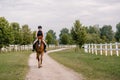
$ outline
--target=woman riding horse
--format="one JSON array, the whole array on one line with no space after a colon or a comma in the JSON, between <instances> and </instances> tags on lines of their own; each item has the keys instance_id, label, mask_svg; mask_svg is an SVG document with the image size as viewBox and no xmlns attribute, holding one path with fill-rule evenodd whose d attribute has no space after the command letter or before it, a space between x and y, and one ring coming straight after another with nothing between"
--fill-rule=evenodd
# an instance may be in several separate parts
<instances>
[{"instance_id":1,"label":"woman riding horse","mask_svg":"<svg viewBox=\"0 0 120 80\"><path fill-rule=\"evenodd\" d=\"M46 53L46 44L44 40L43 41L43 36L42 27L40 26L38 26L37 38L34 42L33 47L33 51L36 50L36 54L37 52L36 57L36 58L38 61L38 66L40 69L41 63L42 65L43 55L45 51Z\"/></svg>"},{"instance_id":2,"label":"woman riding horse","mask_svg":"<svg viewBox=\"0 0 120 80\"><path fill-rule=\"evenodd\" d=\"M44 45L44 52L46 52L46 43L43 38L43 35L42 26L38 26L38 31L36 33L36 37L37 37L33 44L33 50L32 51L36 50L35 47L35 45L39 38L40 39L43 41Z\"/></svg>"}]
</instances>

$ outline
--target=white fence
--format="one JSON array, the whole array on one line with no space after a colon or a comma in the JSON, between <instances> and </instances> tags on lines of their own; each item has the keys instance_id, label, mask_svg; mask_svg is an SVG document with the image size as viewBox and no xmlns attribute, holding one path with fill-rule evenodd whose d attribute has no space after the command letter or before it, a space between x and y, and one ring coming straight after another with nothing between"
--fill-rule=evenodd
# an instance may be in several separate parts
<instances>
[{"instance_id":1,"label":"white fence","mask_svg":"<svg viewBox=\"0 0 120 80\"><path fill-rule=\"evenodd\" d=\"M105 56L111 55L111 56L115 55L119 56L120 52L120 43L115 42L117 43L113 43L107 44L108 43L104 44L85 44L84 47L85 52L94 54L99 55L97 54L103 55L107 55Z\"/></svg>"},{"instance_id":2,"label":"white fence","mask_svg":"<svg viewBox=\"0 0 120 80\"><path fill-rule=\"evenodd\" d=\"M4 47L0 50L3 52L14 51L16 51L29 50L33 49L32 48L32 45L11 45L8 47Z\"/></svg>"},{"instance_id":3,"label":"white fence","mask_svg":"<svg viewBox=\"0 0 120 80\"><path fill-rule=\"evenodd\" d=\"M15 51L30 50L32 50L32 45L11 45L8 47L3 47L1 50L2 52ZM58 48L56 47L61 48L72 48L77 46L75 45L61 45L57 46L53 45L49 45L50 48Z\"/></svg>"}]
</instances>

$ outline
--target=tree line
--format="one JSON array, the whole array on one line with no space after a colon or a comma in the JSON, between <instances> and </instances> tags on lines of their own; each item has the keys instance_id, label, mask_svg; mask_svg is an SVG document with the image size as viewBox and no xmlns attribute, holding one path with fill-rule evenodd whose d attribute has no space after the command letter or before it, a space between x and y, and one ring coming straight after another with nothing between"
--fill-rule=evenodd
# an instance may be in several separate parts
<instances>
[{"instance_id":1,"label":"tree line","mask_svg":"<svg viewBox=\"0 0 120 80\"><path fill-rule=\"evenodd\" d=\"M79 47L83 47L81 46L85 43L109 43L113 42L112 43L116 42L120 42L120 21L117 25L116 23L116 31L115 33L112 29L112 26L110 25L102 25L104 26L100 28L99 25L87 26L82 25L80 21L78 20L76 20L73 24L72 28L70 29L72 30L66 29L68 28L63 28L60 32L59 38L58 42L61 44L66 44L64 45L69 44L75 44L79 46ZM48 40L51 38L46 38L46 40ZM47 34L47 36L50 36L50 34ZM48 42L48 44L51 44L51 42Z\"/></svg>"},{"instance_id":2,"label":"tree line","mask_svg":"<svg viewBox=\"0 0 120 80\"><path fill-rule=\"evenodd\" d=\"M101 29L98 25L90 26L86 26L82 25L80 21L78 20L76 20L73 24L72 28L70 30L66 28L61 29L59 36L59 39L57 39L56 34L57 33L53 31L55 30L49 30L46 34L45 39L49 47L49 44L56 44L54 45L62 44L66 45L67 44L75 44L79 46L80 47L85 43L104 43L108 42L106 43L115 42L120 42L120 23L116 24L116 31L115 33L112 29L112 26L110 25L104 25ZM17 45L23 45L32 44L33 42L36 38L36 31L31 31L31 30L27 24L25 24L21 26L20 25L18 22L14 22L10 23L3 17L0 17L0 49L4 46L9 46L10 44Z\"/></svg>"},{"instance_id":3,"label":"tree line","mask_svg":"<svg viewBox=\"0 0 120 80\"><path fill-rule=\"evenodd\" d=\"M9 23L4 17L0 17L0 51L2 47L5 46L9 46L10 44L13 45L22 45L31 44L33 41L33 36L30 35L34 35L33 34L28 25L26 24L22 25L22 27L20 27L19 23L15 22Z\"/></svg>"}]
</instances>

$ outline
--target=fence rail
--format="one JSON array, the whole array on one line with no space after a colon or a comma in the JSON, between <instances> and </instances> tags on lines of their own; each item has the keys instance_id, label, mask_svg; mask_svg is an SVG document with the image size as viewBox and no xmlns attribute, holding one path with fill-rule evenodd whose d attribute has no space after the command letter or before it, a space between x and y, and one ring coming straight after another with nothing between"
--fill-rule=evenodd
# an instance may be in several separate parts
<instances>
[{"instance_id":1,"label":"fence rail","mask_svg":"<svg viewBox=\"0 0 120 80\"><path fill-rule=\"evenodd\" d=\"M2 52L15 51L30 50L32 49L32 45L11 45L7 47L3 47L1 50Z\"/></svg>"},{"instance_id":2,"label":"fence rail","mask_svg":"<svg viewBox=\"0 0 120 80\"><path fill-rule=\"evenodd\" d=\"M1 50L2 52L15 51L30 50L32 50L32 45L11 45L8 47L3 47ZM57 48L55 47L62 48L72 48L77 46L75 45L61 45L57 46L53 45L49 45L50 48Z\"/></svg>"},{"instance_id":3,"label":"fence rail","mask_svg":"<svg viewBox=\"0 0 120 80\"><path fill-rule=\"evenodd\" d=\"M84 47L85 52L94 54L94 52L97 56L99 54L108 56L109 55L114 56L112 55L116 55L119 56L120 52L120 43L115 42L117 43L113 43L107 44L108 43L104 44L85 44Z\"/></svg>"}]
</instances>

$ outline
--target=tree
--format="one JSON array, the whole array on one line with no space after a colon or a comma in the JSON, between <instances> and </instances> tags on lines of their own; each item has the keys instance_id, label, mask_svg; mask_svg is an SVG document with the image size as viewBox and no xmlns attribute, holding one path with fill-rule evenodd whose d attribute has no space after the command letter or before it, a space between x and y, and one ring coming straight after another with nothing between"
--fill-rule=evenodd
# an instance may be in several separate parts
<instances>
[{"instance_id":1,"label":"tree","mask_svg":"<svg viewBox=\"0 0 120 80\"><path fill-rule=\"evenodd\" d=\"M89 32L86 37L86 43L102 43L103 42L99 35L94 33L93 34L89 34Z\"/></svg>"},{"instance_id":2,"label":"tree","mask_svg":"<svg viewBox=\"0 0 120 80\"><path fill-rule=\"evenodd\" d=\"M70 38L71 40L70 36L71 37L68 29L67 28L63 28L60 32L60 36L59 34L60 40L60 44L69 44L70 42Z\"/></svg>"},{"instance_id":3,"label":"tree","mask_svg":"<svg viewBox=\"0 0 120 80\"><path fill-rule=\"evenodd\" d=\"M48 32L47 33L46 38L45 38L48 45L49 48L49 44L51 44L53 39L52 34Z\"/></svg>"},{"instance_id":4,"label":"tree","mask_svg":"<svg viewBox=\"0 0 120 80\"><path fill-rule=\"evenodd\" d=\"M12 37L11 33L11 29L9 25L9 23L4 17L0 17L0 50L1 52L1 48L4 46L8 46L11 42L12 40L11 36Z\"/></svg>"},{"instance_id":5,"label":"tree","mask_svg":"<svg viewBox=\"0 0 120 80\"><path fill-rule=\"evenodd\" d=\"M120 42L120 21L116 26L116 30L117 28L115 35L115 37L116 41Z\"/></svg>"},{"instance_id":6,"label":"tree","mask_svg":"<svg viewBox=\"0 0 120 80\"><path fill-rule=\"evenodd\" d=\"M99 26L88 26L90 27L86 27L87 35L86 41L87 40L86 42L89 43L101 43L102 41L102 39L100 37L100 30Z\"/></svg>"},{"instance_id":7,"label":"tree","mask_svg":"<svg viewBox=\"0 0 120 80\"><path fill-rule=\"evenodd\" d=\"M33 42L36 38L36 31L33 31L32 35L33 37Z\"/></svg>"},{"instance_id":8,"label":"tree","mask_svg":"<svg viewBox=\"0 0 120 80\"><path fill-rule=\"evenodd\" d=\"M89 26L88 31L87 32L91 34L95 33L96 34L100 34L100 30L98 26Z\"/></svg>"},{"instance_id":9,"label":"tree","mask_svg":"<svg viewBox=\"0 0 120 80\"><path fill-rule=\"evenodd\" d=\"M56 39L56 33L52 30L50 30L46 33L50 33L52 35L52 39L51 44L54 44Z\"/></svg>"},{"instance_id":10,"label":"tree","mask_svg":"<svg viewBox=\"0 0 120 80\"><path fill-rule=\"evenodd\" d=\"M71 33L72 37L76 44L77 46L78 44L81 49L82 45L86 42L86 31L84 25L83 27L79 20L76 20L73 27L72 26Z\"/></svg>"},{"instance_id":11,"label":"tree","mask_svg":"<svg viewBox=\"0 0 120 80\"><path fill-rule=\"evenodd\" d=\"M60 37L61 35L67 33L65 34L69 34L69 30L67 28L63 28L60 32L60 36L59 34Z\"/></svg>"},{"instance_id":12,"label":"tree","mask_svg":"<svg viewBox=\"0 0 120 80\"><path fill-rule=\"evenodd\" d=\"M55 46L58 46L59 44L59 40L55 40Z\"/></svg>"},{"instance_id":13,"label":"tree","mask_svg":"<svg viewBox=\"0 0 120 80\"><path fill-rule=\"evenodd\" d=\"M11 43L16 44L20 44L22 39L21 40L22 37L21 36L19 23L15 22L14 22L10 24L12 31L13 38L13 42Z\"/></svg>"},{"instance_id":14,"label":"tree","mask_svg":"<svg viewBox=\"0 0 120 80\"><path fill-rule=\"evenodd\" d=\"M69 44L70 40L70 39L69 35L65 33L66 34L62 34L61 36L61 40L60 38L62 44Z\"/></svg>"},{"instance_id":15,"label":"tree","mask_svg":"<svg viewBox=\"0 0 120 80\"><path fill-rule=\"evenodd\" d=\"M114 34L112 30L112 26L110 25L105 25L100 29L101 33L102 34L100 34L102 39L104 40L103 36L104 37L106 37L106 40L105 41L107 42L111 42L113 39L114 38Z\"/></svg>"},{"instance_id":16,"label":"tree","mask_svg":"<svg viewBox=\"0 0 120 80\"><path fill-rule=\"evenodd\" d=\"M24 25L23 25L21 30L22 36L22 43L20 44L24 45L31 44L33 40L33 36L31 36L32 34L30 30L28 25L26 24Z\"/></svg>"}]
</instances>

